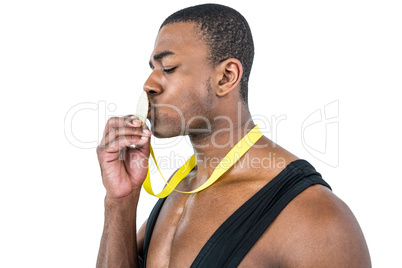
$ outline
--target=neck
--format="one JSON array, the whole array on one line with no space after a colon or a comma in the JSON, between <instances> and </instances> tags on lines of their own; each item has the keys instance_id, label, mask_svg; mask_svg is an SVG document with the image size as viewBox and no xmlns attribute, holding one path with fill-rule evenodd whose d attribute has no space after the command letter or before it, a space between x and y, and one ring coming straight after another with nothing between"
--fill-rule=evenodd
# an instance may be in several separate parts
<instances>
[{"instance_id":1,"label":"neck","mask_svg":"<svg viewBox=\"0 0 402 268\"><path fill-rule=\"evenodd\" d=\"M209 132L207 133L192 133L190 136L190 140L192 144L197 163L197 179L202 183L208 179L218 164L226 155L255 125L252 120L248 109L242 106L238 108L236 116L222 116L214 118Z\"/></svg>"}]
</instances>

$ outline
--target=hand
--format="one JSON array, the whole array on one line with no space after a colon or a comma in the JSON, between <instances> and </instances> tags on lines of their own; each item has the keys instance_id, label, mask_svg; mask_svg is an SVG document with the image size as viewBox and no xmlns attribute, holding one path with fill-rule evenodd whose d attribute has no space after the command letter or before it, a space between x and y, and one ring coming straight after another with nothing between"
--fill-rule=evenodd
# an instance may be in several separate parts
<instances>
[{"instance_id":1,"label":"hand","mask_svg":"<svg viewBox=\"0 0 402 268\"><path fill-rule=\"evenodd\" d=\"M146 177L148 170L148 161L150 153L150 139L151 133L135 116L128 116L124 117L115 117L108 120L105 129L101 143L97 149L98 160L100 164L103 183L107 192L107 197L112 198L120 198L125 197L135 192L139 194L142 184ZM136 147L127 147L131 145L136 145Z\"/></svg>"}]
</instances>

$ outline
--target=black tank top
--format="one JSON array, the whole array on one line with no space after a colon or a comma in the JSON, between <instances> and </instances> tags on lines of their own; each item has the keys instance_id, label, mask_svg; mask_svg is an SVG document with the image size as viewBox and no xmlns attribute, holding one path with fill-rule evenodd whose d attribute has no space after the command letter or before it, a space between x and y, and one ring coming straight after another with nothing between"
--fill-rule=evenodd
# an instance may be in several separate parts
<instances>
[{"instance_id":1,"label":"black tank top","mask_svg":"<svg viewBox=\"0 0 402 268\"><path fill-rule=\"evenodd\" d=\"M324 181L319 173L306 160L296 160L287 166L272 180L247 201L226 220L209 239L197 256L190 267L237 267L244 257L276 217L290 201L304 190L312 185L319 184L323 185L331 189L329 185ZM165 199L159 199L151 213L146 227L144 245L143 267L145 268L148 249L154 227L159 213L164 203Z\"/></svg>"}]
</instances>

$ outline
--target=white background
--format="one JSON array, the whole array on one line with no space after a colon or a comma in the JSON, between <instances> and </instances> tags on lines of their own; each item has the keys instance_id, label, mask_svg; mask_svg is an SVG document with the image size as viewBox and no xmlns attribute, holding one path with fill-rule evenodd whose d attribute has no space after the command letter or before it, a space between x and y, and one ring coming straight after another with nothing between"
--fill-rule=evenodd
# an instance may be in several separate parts
<instances>
[{"instance_id":1,"label":"white background","mask_svg":"<svg viewBox=\"0 0 402 268\"><path fill-rule=\"evenodd\" d=\"M43 1L2 1L0 5L1 170L0 177L0 225L1 267L94 267L103 225L103 199L105 192L102 184L94 146L108 116L133 113L142 86L149 73L148 61L159 26L166 17L176 10L202 2L198 1L105 1ZM400 250L402 221L400 216L401 198L400 168L401 132L399 117L402 113L398 91L402 90L401 15L400 1L268 1L263 5L257 1L216 1L233 7L242 13L249 22L254 36L256 51L249 92L251 113L258 116L283 118L267 135L298 156L311 162L331 185L335 193L349 205L360 223L369 246L374 267L401 267ZM303 133L303 123L313 113L330 103L333 125L315 124ZM184 138L174 148L162 148L163 141L154 141L157 155L168 155L172 152L183 158L192 152ZM156 199L143 193L139 210L139 223L146 219ZM312 153L311 148L325 150L325 143L328 149L324 154ZM164 168L166 176L179 165Z\"/></svg>"}]
</instances>

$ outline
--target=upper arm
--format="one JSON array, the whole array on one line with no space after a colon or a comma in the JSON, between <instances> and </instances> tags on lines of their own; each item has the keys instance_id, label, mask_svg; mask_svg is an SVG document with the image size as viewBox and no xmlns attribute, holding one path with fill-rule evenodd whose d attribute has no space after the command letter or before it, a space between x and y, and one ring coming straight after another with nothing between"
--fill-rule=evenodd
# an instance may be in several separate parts
<instances>
[{"instance_id":1,"label":"upper arm","mask_svg":"<svg viewBox=\"0 0 402 268\"><path fill-rule=\"evenodd\" d=\"M148 220L146 220L142 225L138 231L137 234L137 251L139 256L143 256L143 252L144 250L143 245L144 247L145 231L147 223Z\"/></svg>"}]
</instances>

